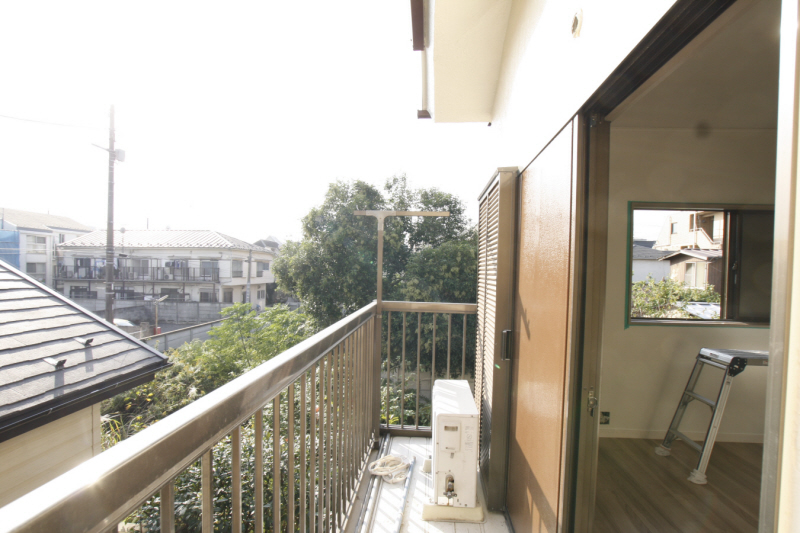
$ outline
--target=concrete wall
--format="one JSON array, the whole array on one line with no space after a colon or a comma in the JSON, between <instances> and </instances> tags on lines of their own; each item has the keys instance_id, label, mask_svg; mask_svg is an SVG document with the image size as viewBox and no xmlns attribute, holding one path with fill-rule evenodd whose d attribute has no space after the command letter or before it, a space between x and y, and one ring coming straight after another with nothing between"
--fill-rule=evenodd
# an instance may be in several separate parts
<instances>
[{"instance_id":1,"label":"concrete wall","mask_svg":"<svg viewBox=\"0 0 800 533\"><path fill-rule=\"evenodd\" d=\"M700 347L768 349L768 328L633 325L625 330L626 261L627 237L627 207L629 201L770 204L774 202L775 131L713 130L707 138L698 139L693 130L621 129L612 127L610 177L608 268L603 335L600 410L612 412L610 425L601 427L601 436L661 438L665 434ZM763 432L767 370L753 366L735 378L719 437L719 441L761 441ZM690 437L698 438L706 432L709 409L703 405L690 407L682 426ZM708 369L702 382L703 392L713 396L712 389L719 384L717 371Z\"/></svg>"},{"instance_id":2,"label":"concrete wall","mask_svg":"<svg viewBox=\"0 0 800 533\"><path fill-rule=\"evenodd\" d=\"M232 305L231 303L170 302L159 303L159 322L169 322L183 324L195 324L207 322L219 319L221 310ZM147 321L154 325L155 319L155 304L151 302L146 302L134 300L116 300L114 306L116 318L122 318L137 322ZM74 299L76 303L85 309L103 318L104 316L105 304L104 300L96 299ZM234 303L242 301L234 299Z\"/></svg>"},{"instance_id":3,"label":"concrete wall","mask_svg":"<svg viewBox=\"0 0 800 533\"><path fill-rule=\"evenodd\" d=\"M71 469L95 455L101 452L100 408L98 404L62 418L4 442L0 443L0 508L5 505Z\"/></svg>"}]
</instances>

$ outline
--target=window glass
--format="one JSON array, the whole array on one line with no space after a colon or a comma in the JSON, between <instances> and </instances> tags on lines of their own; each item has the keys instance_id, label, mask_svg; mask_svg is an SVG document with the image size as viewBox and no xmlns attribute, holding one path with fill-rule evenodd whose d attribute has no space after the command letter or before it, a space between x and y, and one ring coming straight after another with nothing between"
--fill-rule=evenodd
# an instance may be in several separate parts
<instances>
[{"instance_id":1,"label":"window glass","mask_svg":"<svg viewBox=\"0 0 800 533\"><path fill-rule=\"evenodd\" d=\"M46 253L46 237L29 235L27 237L27 253Z\"/></svg>"},{"instance_id":2,"label":"window glass","mask_svg":"<svg viewBox=\"0 0 800 533\"><path fill-rule=\"evenodd\" d=\"M244 277L243 266L243 262L240 260L232 260L232 277Z\"/></svg>"},{"instance_id":3,"label":"window glass","mask_svg":"<svg viewBox=\"0 0 800 533\"><path fill-rule=\"evenodd\" d=\"M629 318L634 319L706 320L730 320L760 323L768 322L771 285L773 224L774 214L771 210L717 207L693 206L681 209L633 208L633 240L631 244Z\"/></svg>"}]
</instances>

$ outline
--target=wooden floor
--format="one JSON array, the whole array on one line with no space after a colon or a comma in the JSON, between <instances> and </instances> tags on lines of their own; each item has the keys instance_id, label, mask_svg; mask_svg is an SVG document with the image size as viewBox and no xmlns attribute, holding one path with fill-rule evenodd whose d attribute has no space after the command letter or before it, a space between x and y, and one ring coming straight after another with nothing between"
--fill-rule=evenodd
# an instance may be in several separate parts
<instances>
[{"instance_id":1,"label":"wooden floor","mask_svg":"<svg viewBox=\"0 0 800 533\"><path fill-rule=\"evenodd\" d=\"M686 479L696 465L699 455L680 440L673 444L671 457L662 457L655 454L654 449L661 441L638 439L612 439L604 438L600 440L594 533L665 532L695 533L704 532L757 532L758 521L762 444L732 443L716 443L707 469L708 485L696 485Z\"/></svg>"}]
</instances>

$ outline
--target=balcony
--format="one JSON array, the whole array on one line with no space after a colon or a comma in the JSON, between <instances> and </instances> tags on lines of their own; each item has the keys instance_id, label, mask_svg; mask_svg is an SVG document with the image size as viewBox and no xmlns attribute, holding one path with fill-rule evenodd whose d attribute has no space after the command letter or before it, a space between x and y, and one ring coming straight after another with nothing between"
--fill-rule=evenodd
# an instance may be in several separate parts
<instances>
[{"instance_id":1,"label":"balcony","mask_svg":"<svg viewBox=\"0 0 800 533\"><path fill-rule=\"evenodd\" d=\"M114 276L115 281L137 281L141 282L156 281L201 282L220 282L220 273L218 268L186 267L177 268L173 267L123 267L115 269ZM56 278L60 280L105 280L105 267L85 267L59 266L56 273Z\"/></svg>"},{"instance_id":2,"label":"balcony","mask_svg":"<svg viewBox=\"0 0 800 533\"><path fill-rule=\"evenodd\" d=\"M0 510L0 523L5 531L116 531L116 524L133 515L144 531L212 531L221 517L230 522L234 531L366 531L388 527L387 516L398 493L392 488L381 497L365 468L382 442L393 450L408 449L423 453L430 445L430 393L434 380L446 378L473 379L476 325L474 304L384 302L380 324L375 301L328 328ZM424 496L425 478L418 460L405 519L420 520L410 514ZM176 500L177 488L183 488L187 469L200 473L200 487ZM217 496L214 482L229 487L230 498ZM191 524L187 523L187 509L195 509ZM220 463L219 450L225 450L227 459ZM505 527L502 517L491 519ZM490 530L476 524L476 531Z\"/></svg>"}]
</instances>

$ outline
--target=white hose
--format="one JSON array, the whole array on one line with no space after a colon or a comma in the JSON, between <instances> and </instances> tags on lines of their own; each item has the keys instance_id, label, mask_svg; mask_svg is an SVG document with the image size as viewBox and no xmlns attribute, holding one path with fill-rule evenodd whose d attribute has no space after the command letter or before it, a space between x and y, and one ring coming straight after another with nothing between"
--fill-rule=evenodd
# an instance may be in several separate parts
<instances>
[{"instance_id":1,"label":"white hose","mask_svg":"<svg viewBox=\"0 0 800 533\"><path fill-rule=\"evenodd\" d=\"M408 475L408 471L410 463L406 457L400 456L387 455L369 464L368 469L370 473L374 475L383 476L385 481L392 483L399 483L404 481Z\"/></svg>"}]
</instances>

